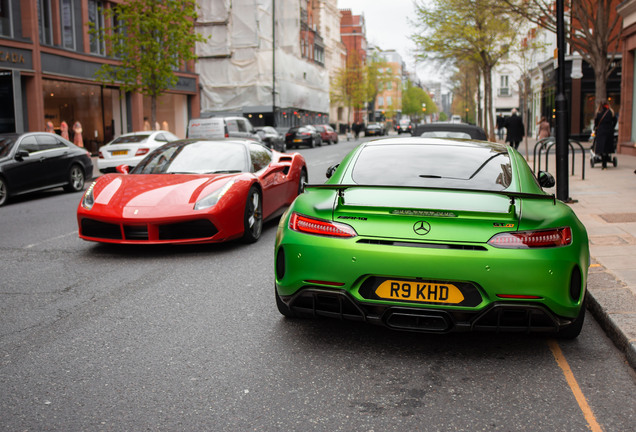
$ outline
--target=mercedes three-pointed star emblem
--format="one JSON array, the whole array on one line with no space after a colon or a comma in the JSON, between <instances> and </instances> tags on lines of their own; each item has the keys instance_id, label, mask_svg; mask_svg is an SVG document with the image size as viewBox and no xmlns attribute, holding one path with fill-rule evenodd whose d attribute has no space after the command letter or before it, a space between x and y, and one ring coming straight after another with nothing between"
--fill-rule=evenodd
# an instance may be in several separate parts
<instances>
[{"instance_id":1,"label":"mercedes three-pointed star emblem","mask_svg":"<svg viewBox=\"0 0 636 432\"><path fill-rule=\"evenodd\" d=\"M413 227L414 232L418 235L424 236L430 232L431 228L430 224L426 221L420 220L415 223Z\"/></svg>"}]
</instances>

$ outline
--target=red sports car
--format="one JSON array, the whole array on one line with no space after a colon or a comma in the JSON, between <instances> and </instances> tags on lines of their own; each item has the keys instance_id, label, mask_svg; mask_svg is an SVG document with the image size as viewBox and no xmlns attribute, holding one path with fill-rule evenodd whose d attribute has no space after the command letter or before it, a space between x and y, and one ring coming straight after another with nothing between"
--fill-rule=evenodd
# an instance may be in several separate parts
<instances>
[{"instance_id":1,"label":"red sports car","mask_svg":"<svg viewBox=\"0 0 636 432\"><path fill-rule=\"evenodd\" d=\"M237 238L249 244L260 238L263 221L279 216L302 191L308 177L305 159L298 153L290 154L274 151L252 140L242 139L221 139L217 140L191 139L165 144L147 156L128 174L125 166L117 167L120 173L103 175L93 182L86 191L78 207L77 214L80 238L95 242L134 244L195 243L222 242Z\"/></svg>"}]
</instances>

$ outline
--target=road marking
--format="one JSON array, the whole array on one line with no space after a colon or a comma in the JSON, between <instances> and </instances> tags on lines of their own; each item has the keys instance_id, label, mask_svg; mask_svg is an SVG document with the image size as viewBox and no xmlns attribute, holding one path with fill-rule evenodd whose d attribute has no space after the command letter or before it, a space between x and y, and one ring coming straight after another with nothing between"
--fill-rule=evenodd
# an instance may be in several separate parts
<instances>
[{"instance_id":1,"label":"road marking","mask_svg":"<svg viewBox=\"0 0 636 432\"><path fill-rule=\"evenodd\" d=\"M51 241L57 240L71 235L77 234L77 230L69 233L58 236L48 239L45 240L41 242L28 245L24 247L25 249L29 249Z\"/></svg>"},{"instance_id":2,"label":"road marking","mask_svg":"<svg viewBox=\"0 0 636 432\"><path fill-rule=\"evenodd\" d=\"M583 413L586 420L591 431L596 432L602 432L602 428L598 423L589 405L574 376L570 367L557 342L550 338L547 342L549 347L553 354L557 363L562 370L566 380L577 401L580 408Z\"/></svg>"}]
</instances>

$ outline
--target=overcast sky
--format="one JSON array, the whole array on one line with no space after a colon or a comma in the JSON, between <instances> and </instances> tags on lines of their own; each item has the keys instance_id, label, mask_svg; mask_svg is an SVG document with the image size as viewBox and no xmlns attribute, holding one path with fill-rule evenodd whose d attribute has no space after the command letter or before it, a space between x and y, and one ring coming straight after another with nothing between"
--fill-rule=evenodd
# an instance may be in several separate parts
<instances>
[{"instance_id":1,"label":"overcast sky","mask_svg":"<svg viewBox=\"0 0 636 432\"><path fill-rule=\"evenodd\" d=\"M395 49L401 56L409 71L415 70L415 65L413 51L415 47L409 36L415 31L408 20L415 16L414 0L338 0L338 9L351 9L354 15L364 14L366 26L366 34L368 42L384 50ZM420 64L417 69L419 78L426 81L431 80L443 81L435 71L436 67Z\"/></svg>"}]
</instances>

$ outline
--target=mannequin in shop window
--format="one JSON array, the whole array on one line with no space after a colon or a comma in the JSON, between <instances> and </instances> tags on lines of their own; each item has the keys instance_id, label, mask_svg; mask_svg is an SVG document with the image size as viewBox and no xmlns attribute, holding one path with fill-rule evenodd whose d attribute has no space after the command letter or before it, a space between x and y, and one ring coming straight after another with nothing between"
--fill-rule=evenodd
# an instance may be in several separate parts
<instances>
[{"instance_id":1,"label":"mannequin in shop window","mask_svg":"<svg viewBox=\"0 0 636 432\"><path fill-rule=\"evenodd\" d=\"M84 147L82 135L82 131L83 132L81 123L78 121L76 121L73 126L73 130L74 134L73 142L76 146L80 147Z\"/></svg>"},{"instance_id":2,"label":"mannequin in shop window","mask_svg":"<svg viewBox=\"0 0 636 432\"><path fill-rule=\"evenodd\" d=\"M70 140L69 135L68 124L64 121L62 121L60 125L61 135L64 139L69 140Z\"/></svg>"}]
</instances>

